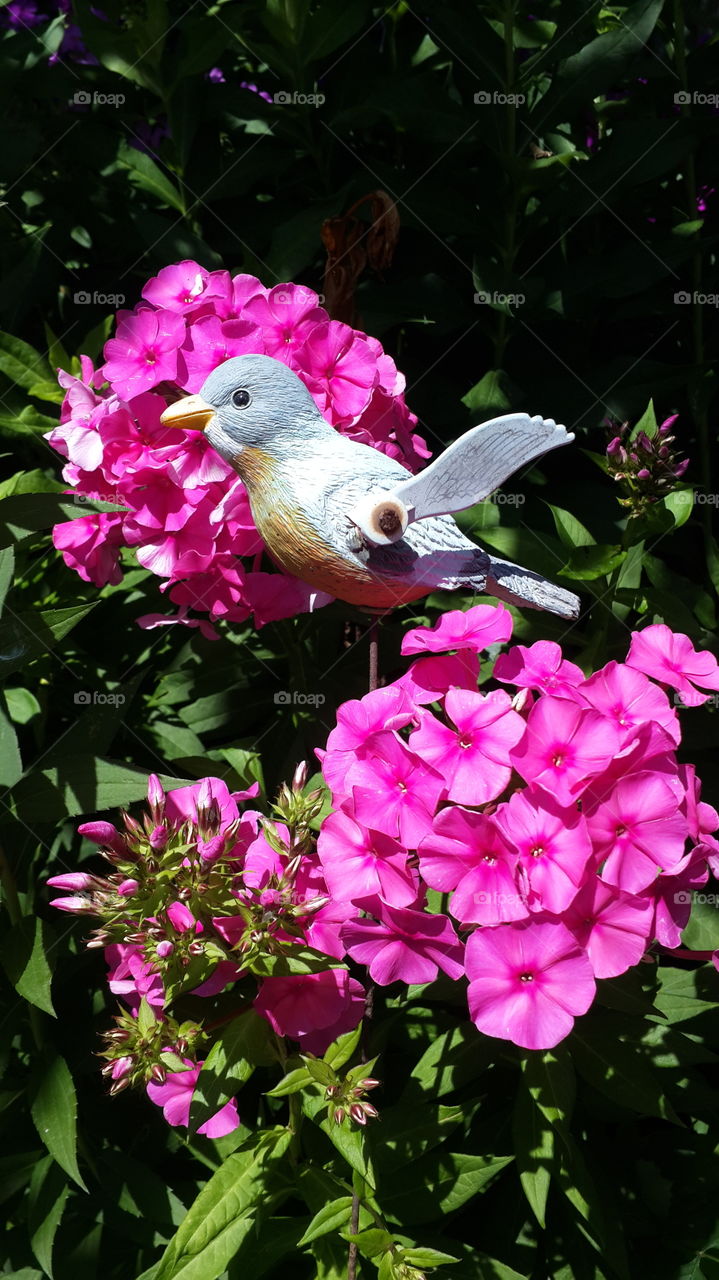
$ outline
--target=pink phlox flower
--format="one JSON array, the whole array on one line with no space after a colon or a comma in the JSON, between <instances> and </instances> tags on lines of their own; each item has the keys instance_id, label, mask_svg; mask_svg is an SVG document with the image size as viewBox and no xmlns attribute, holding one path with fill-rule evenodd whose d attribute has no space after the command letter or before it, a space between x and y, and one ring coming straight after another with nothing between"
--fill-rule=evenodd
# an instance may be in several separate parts
<instances>
[{"instance_id":1,"label":"pink phlox flower","mask_svg":"<svg viewBox=\"0 0 719 1280\"><path fill-rule=\"evenodd\" d=\"M564 920L589 958L596 978L616 977L640 962L652 935L653 909L650 899L631 895L603 882L592 872L564 916Z\"/></svg>"},{"instance_id":2,"label":"pink phlox flower","mask_svg":"<svg viewBox=\"0 0 719 1280\"><path fill-rule=\"evenodd\" d=\"M304 367L302 360L295 367L294 360L297 351L312 332L315 326L321 325L323 330L327 329L328 314L319 304L318 296L310 289L292 284L274 286L265 294L256 296L248 301L242 314L257 327L261 334L265 353L292 365L299 371Z\"/></svg>"},{"instance_id":3,"label":"pink phlox flower","mask_svg":"<svg viewBox=\"0 0 719 1280\"><path fill-rule=\"evenodd\" d=\"M625 735L614 722L597 712L583 709L568 699L545 695L536 702L530 711L524 737L512 753L512 763L523 778L554 795L562 807L567 807L583 793L593 776L605 770L623 745Z\"/></svg>"},{"instance_id":4,"label":"pink phlox flower","mask_svg":"<svg viewBox=\"0 0 719 1280\"><path fill-rule=\"evenodd\" d=\"M445 725L428 711L421 712L419 728L410 735L409 745L423 761L437 770L446 781L448 799L459 803L478 805L494 799L504 790L511 776L510 754L525 732L525 725L520 715L512 709L510 696L502 690L494 690L488 694L452 688L445 697L444 706L451 725Z\"/></svg>"},{"instance_id":5,"label":"pink phlox flower","mask_svg":"<svg viewBox=\"0 0 719 1280\"><path fill-rule=\"evenodd\" d=\"M330 323L316 323L297 352L295 358L300 368L307 371L307 384L321 412L325 414L332 425L337 426L356 420L368 404L377 379L377 367L376 360L364 335L337 321Z\"/></svg>"},{"instance_id":6,"label":"pink phlox flower","mask_svg":"<svg viewBox=\"0 0 719 1280\"><path fill-rule=\"evenodd\" d=\"M404 675L397 680L392 687L399 688L405 691L411 701L418 706L425 705L438 701L452 688L460 688L476 692L479 673L479 658L472 650L464 649L453 655L434 655L418 659L412 663Z\"/></svg>"},{"instance_id":7,"label":"pink phlox flower","mask_svg":"<svg viewBox=\"0 0 719 1280\"><path fill-rule=\"evenodd\" d=\"M105 362L102 373L118 393L127 399L164 381L175 381L178 369L178 351L185 338L185 322L182 316L169 311L156 311L149 308L126 314L118 325L116 337L109 339L105 346Z\"/></svg>"},{"instance_id":8,"label":"pink phlox flower","mask_svg":"<svg viewBox=\"0 0 719 1280\"><path fill-rule=\"evenodd\" d=\"M653 935L662 946L674 948L681 946L681 936L690 919L694 892L707 882L709 873L705 855L706 851L702 846L697 846L688 853L671 873L658 875L646 892L650 902L654 905Z\"/></svg>"},{"instance_id":9,"label":"pink phlox flower","mask_svg":"<svg viewBox=\"0 0 719 1280\"><path fill-rule=\"evenodd\" d=\"M452 915L463 924L474 923L490 926L528 917L528 908L516 878L517 857L492 819L473 810L451 805L441 810L435 817L432 832L421 842L418 852L421 873L427 884L441 892L454 891L449 908Z\"/></svg>"},{"instance_id":10,"label":"pink phlox flower","mask_svg":"<svg viewBox=\"0 0 719 1280\"><path fill-rule=\"evenodd\" d=\"M187 1070L169 1072L163 1085L150 1081L146 1087L148 1096L154 1103L162 1108L165 1121L173 1127L188 1127L193 1095L203 1062L196 1064L187 1059L183 1059ZM231 1099L213 1116L206 1121L198 1128L197 1133L210 1138L218 1138L233 1132L239 1125L240 1121L235 1100Z\"/></svg>"},{"instance_id":11,"label":"pink phlox flower","mask_svg":"<svg viewBox=\"0 0 719 1280\"><path fill-rule=\"evenodd\" d=\"M544 910L553 914L563 913L577 895L593 852L586 821L575 805L563 808L545 791L528 788L512 795L507 803L500 806L493 817L509 846L515 849L529 887L528 904L532 911Z\"/></svg>"},{"instance_id":12,"label":"pink phlox flower","mask_svg":"<svg viewBox=\"0 0 719 1280\"><path fill-rule=\"evenodd\" d=\"M66 564L77 572L84 581L91 582L96 586L116 585L122 581L122 572L119 561L119 553L123 542L122 519L118 514L93 512L85 516L54 526L52 536L53 544L61 553Z\"/></svg>"},{"instance_id":13,"label":"pink phlox flower","mask_svg":"<svg viewBox=\"0 0 719 1280\"><path fill-rule=\"evenodd\" d=\"M343 900L357 902L369 897L379 896L394 906L407 906L416 901L418 889L417 880L409 869L406 850L399 842L380 832L365 828L353 820L348 814L339 811L326 818L319 833L317 848L328 890L332 896Z\"/></svg>"},{"instance_id":14,"label":"pink phlox flower","mask_svg":"<svg viewBox=\"0 0 719 1280\"><path fill-rule=\"evenodd\" d=\"M539 641L530 646L515 645L507 653L499 655L494 665L493 674L496 679L504 683L511 683L520 688L528 688L545 693L556 693L571 697L571 690L584 681L583 672L577 665L564 658L560 646L552 641Z\"/></svg>"},{"instance_id":15,"label":"pink phlox flower","mask_svg":"<svg viewBox=\"0 0 719 1280\"><path fill-rule=\"evenodd\" d=\"M575 1017L586 1012L594 999L596 987L589 959L567 927L559 921L533 920L514 925L474 931L466 944L465 965L469 980L468 999L470 1015L480 1031L530 1049L550 1049L565 1038L572 1029Z\"/></svg>"},{"instance_id":16,"label":"pink phlox flower","mask_svg":"<svg viewBox=\"0 0 719 1280\"><path fill-rule=\"evenodd\" d=\"M618 726L626 731L627 741L634 731L645 723L659 725L676 745L680 742L681 734L677 713L672 708L664 691L659 689L641 672L625 665L612 661L581 684L576 691L576 697L616 722Z\"/></svg>"},{"instance_id":17,"label":"pink phlox flower","mask_svg":"<svg viewBox=\"0 0 719 1280\"><path fill-rule=\"evenodd\" d=\"M220 299L229 299L232 285L227 271L209 272L193 260L184 260L164 267L146 283L142 291L142 297L154 307L184 314L197 311L203 304L211 300L215 303Z\"/></svg>"},{"instance_id":18,"label":"pink phlox flower","mask_svg":"<svg viewBox=\"0 0 719 1280\"><path fill-rule=\"evenodd\" d=\"M454 980L463 974L462 947L449 920L445 917L407 908L395 908L376 899L372 907L376 919L363 918L348 922L342 929L342 939L348 953L357 962L368 966L370 976L378 985L385 986L399 980L409 984L421 984L434 981L439 968Z\"/></svg>"},{"instance_id":19,"label":"pink phlox flower","mask_svg":"<svg viewBox=\"0 0 719 1280\"><path fill-rule=\"evenodd\" d=\"M445 790L445 782L440 773L426 763L391 731L376 736L365 758L355 761L346 775L345 784L350 788L352 797L351 810L356 821L400 841L406 849L414 849L429 829L438 800Z\"/></svg>"},{"instance_id":20,"label":"pink phlox flower","mask_svg":"<svg viewBox=\"0 0 719 1280\"><path fill-rule=\"evenodd\" d=\"M465 611L454 610L443 614L432 628L422 627L408 631L403 638L401 652L406 655L429 651L439 653L452 649L469 649L475 652L484 651L492 645L509 639L512 633L513 623L511 614L502 603L495 605L477 605Z\"/></svg>"},{"instance_id":21,"label":"pink phlox flower","mask_svg":"<svg viewBox=\"0 0 719 1280\"><path fill-rule=\"evenodd\" d=\"M226 784L221 778L208 777L187 787L177 788L167 793L166 802L166 817L168 822L173 822L179 825L188 820L196 824L200 821L197 802L206 799L216 805L220 815L220 833L238 819L239 813L236 800L230 792Z\"/></svg>"},{"instance_id":22,"label":"pink phlox flower","mask_svg":"<svg viewBox=\"0 0 719 1280\"><path fill-rule=\"evenodd\" d=\"M141 947L133 944L116 943L105 948L105 957L109 966L108 983L110 990L124 1000L133 1013L137 1013L142 997L152 1008L164 1009L165 995L160 975L149 961L145 959Z\"/></svg>"},{"instance_id":23,"label":"pink phlox flower","mask_svg":"<svg viewBox=\"0 0 719 1280\"><path fill-rule=\"evenodd\" d=\"M329 734L325 750L316 752L321 763L324 776L335 797L348 795L346 784L347 773L356 760L364 758L370 750L375 735L402 728L417 720L417 710L411 698L404 689L395 684L369 693L360 700L350 700L338 708L335 728Z\"/></svg>"},{"instance_id":24,"label":"pink phlox flower","mask_svg":"<svg viewBox=\"0 0 719 1280\"><path fill-rule=\"evenodd\" d=\"M661 775L648 771L621 779L604 799L586 817L597 857L606 859L600 875L605 882L632 893L638 893L649 886L660 871L674 872L682 860L688 831L686 817L680 812L676 792Z\"/></svg>"},{"instance_id":25,"label":"pink phlox flower","mask_svg":"<svg viewBox=\"0 0 719 1280\"><path fill-rule=\"evenodd\" d=\"M180 385L190 393L197 393L213 370L230 358L248 353L261 351L263 340L261 331L249 320L222 321L217 315L208 315L192 323L186 341L179 354L177 378Z\"/></svg>"},{"instance_id":26,"label":"pink phlox flower","mask_svg":"<svg viewBox=\"0 0 719 1280\"><path fill-rule=\"evenodd\" d=\"M641 631L633 633L629 652L626 663L654 679L677 690L679 705L690 707L702 705L711 696L703 690L719 691L719 670L716 657L707 650L696 650L689 637L682 633L675 633L665 624L653 624Z\"/></svg>"},{"instance_id":27,"label":"pink phlox flower","mask_svg":"<svg viewBox=\"0 0 719 1280\"><path fill-rule=\"evenodd\" d=\"M277 1034L298 1041L302 1051L321 1055L337 1037L355 1028L363 1016L365 1004L365 991L361 984L344 969L330 969L319 973L265 978L254 1002L254 1009L266 1018Z\"/></svg>"}]
</instances>

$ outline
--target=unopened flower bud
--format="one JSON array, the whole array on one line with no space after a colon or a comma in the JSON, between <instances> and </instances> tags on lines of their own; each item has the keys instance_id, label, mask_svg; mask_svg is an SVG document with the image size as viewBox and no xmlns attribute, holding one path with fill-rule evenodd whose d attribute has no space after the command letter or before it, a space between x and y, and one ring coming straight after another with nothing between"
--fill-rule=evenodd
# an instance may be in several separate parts
<instances>
[{"instance_id":1,"label":"unopened flower bud","mask_svg":"<svg viewBox=\"0 0 719 1280\"><path fill-rule=\"evenodd\" d=\"M302 760L296 767L292 779L292 791L297 792L301 792L307 783L308 775L308 767L306 761Z\"/></svg>"},{"instance_id":2,"label":"unopened flower bud","mask_svg":"<svg viewBox=\"0 0 719 1280\"><path fill-rule=\"evenodd\" d=\"M341 1107L337 1107L334 1112L334 1122L339 1125L344 1121L346 1114L345 1109Z\"/></svg>"},{"instance_id":3,"label":"unopened flower bud","mask_svg":"<svg viewBox=\"0 0 719 1280\"><path fill-rule=\"evenodd\" d=\"M157 943L156 952L159 958L164 959L173 953L174 949L174 944L169 940L166 939Z\"/></svg>"},{"instance_id":4,"label":"unopened flower bud","mask_svg":"<svg viewBox=\"0 0 719 1280\"><path fill-rule=\"evenodd\" d=\"M367 1122L367 1117L363 1106L359 1104L352 1104L349 1109L349 1116L358 1124L364 1126Z\"/></svg>"},{"instance_id":5,"label":"unopened flower bud","mask_svg":"<svg viewBox=\"0 0 719 1280\"><path fill-rule=\"evenodd\" d=\"M374 1078L367 1078L359 1081L359 1088L364 1091L368 1091L379 1086L381 1082Z\"/></svg>"},{"instance_id":6,"label":"unopened flower bud","mask_svg":"<svg viewBox=\"0 0 719 1280\"><path fill-rule=\"evenodd\" d=\"M98 845L107 847L120 854L128 854L127 846L123 837L112 824L106 821L100 820L82 824L78 828L78 833Z\"/></svg>"},{"instance_id":7,"label":"unopened flower bud","mask_svg":"<svg viewBox=\"0 0 719 1280\"><path fill-rule=\"evenodd\" d=\"M159 779L156 774L151 774L148 780L148 804L154 822L157 824L161 822L164 815L165 805L165 792Z\"/></svg>"},{"instance_id":8,"label":"unopened flower bud","mask_svg":"<svg viewBox=\"0 0 719 1280\"><path fill-rule=\"evenodd\" d=\"M651 474L649 470L645 468L641 468L637 473L637 478L643 480L647 480L651 478Z\"/></svg>"},{"instance_id":9,"label":"unopened flower bud","mask_svg":"<svg viewBox=\"0 0 719 1280\"><path fill-rule=\"evenodd\" d=\"M160 851L165 848L169 838L169 831L164 825L158 825L154 827L149 836L149 843L151 848L156 851Z\"/></svg>"},{"instance_id":10,"label":"unopened flower bud","mask_svg":"<svg viewBox=\"0 0 719 1280\"><path fill-rule=\"evenodd\" d=\"M136 893L139 887L139 884L137 880L132 878L124 879L121 884L117 886L117 893L122 897L130 897Z\"/></svg>"},{"instance_id":11,"label":"unopened flower bud","mask_svg":"<svg viewBox=\"0 0 719 1280\"><path fill-rule=\"evenodd\" d=\"M167 1074L165 1067L158 1063L152 1065L150 1073L152 1078L157 1084L161 1085L165 1083Z\"/></svg>"}]
</instances>

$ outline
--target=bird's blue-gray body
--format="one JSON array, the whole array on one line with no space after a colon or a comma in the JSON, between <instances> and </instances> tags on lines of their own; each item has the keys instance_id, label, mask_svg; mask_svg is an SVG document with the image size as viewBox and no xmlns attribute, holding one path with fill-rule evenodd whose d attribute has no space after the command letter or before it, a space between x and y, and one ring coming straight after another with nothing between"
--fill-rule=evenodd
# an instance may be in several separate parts
<instances>
[{"instance_id":1,"label":"bird's blue-gray body","mask_svg":"<svg viewBox=\"0 0 719 1280\"><path fill-rule=\"evenodd\" d=\"M577 616L577 597L529 571L490 556L465 537L449 514L417 519L391 545L373 546L350 517L367 494L401 488L412 476L405 467L377 450L342 436L325 421L296 373L270 357L250 355L230 359L211 374L198 397L190 397L167 410L164 421L193 426L192 413L204 416L204 432L215 449L231 464L246 484L255 523L275 562L322 592L380 612L418 598L436 589L466 588L490 593L511 603L549 610L566 617ZM236 408L232 396L241 401L249 395L249 404Z\"/></svg>"}]
</instances>

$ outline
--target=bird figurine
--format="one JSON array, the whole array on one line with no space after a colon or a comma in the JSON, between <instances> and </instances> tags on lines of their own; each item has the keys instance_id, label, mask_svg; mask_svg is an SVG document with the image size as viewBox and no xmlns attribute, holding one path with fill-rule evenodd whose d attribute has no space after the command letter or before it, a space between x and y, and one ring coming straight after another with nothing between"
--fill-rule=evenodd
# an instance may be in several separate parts
<instances>
[{"instance_id":1,"label":"bird figurine","mask_svg":"<svg viewBox=\"0 0 719 1280\"><path fill-rule=\"evenodd\" d=\"M547 610L569 620L578 616L579 598L533 572L485 552L463 534L450 515L484 499L521 466L575 438L552 421L522 413L501 416L467 431L425 470L414 476L400 463L373 448L341 435L325 420L299 376L284 363L262 354L247 354L228 359L208 376L200 391L168 406L160 420L166 426L203 430L211 445L238 473L247 489L254 521L275 563L321 592L377 613L417 599L436 589L485 591L512 605Z\"/></svg>"}]
</instances>

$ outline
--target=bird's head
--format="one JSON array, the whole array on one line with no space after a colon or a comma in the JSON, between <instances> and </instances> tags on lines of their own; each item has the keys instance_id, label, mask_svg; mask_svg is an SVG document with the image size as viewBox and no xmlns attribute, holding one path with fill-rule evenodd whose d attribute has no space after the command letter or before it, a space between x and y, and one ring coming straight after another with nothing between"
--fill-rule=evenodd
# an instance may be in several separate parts
<instances>
[{"instance_id":1,"label":"bird's head","mask_svg":"<svg viewBox=\"0 0 719 1280\"><path fill-rule=\"evenodd\" d=\"M234 462L246 448L274 454L296 441L301 442L312 431L331 430L319 412L309 392L296 373L280 361L262 354L246 354L229 359L213 371L205 381L199 394L189 395L169 406L160 417L163 425L204 431L214 449L230 462Z\"/></svg>"}]
</instances>

